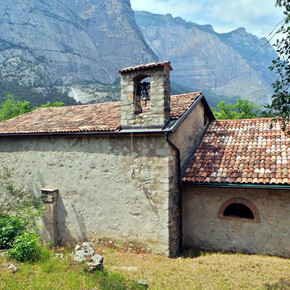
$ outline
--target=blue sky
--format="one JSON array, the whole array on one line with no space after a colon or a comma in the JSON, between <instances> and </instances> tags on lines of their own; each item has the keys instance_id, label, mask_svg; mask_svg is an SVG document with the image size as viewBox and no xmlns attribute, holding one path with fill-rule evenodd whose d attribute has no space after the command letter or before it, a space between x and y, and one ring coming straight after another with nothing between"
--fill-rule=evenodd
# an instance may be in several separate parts
<instances>
[{"instance_id":1,"label":"blue sky","mask_svg":"<svg viewBox=\"0 0 290 290\"><path fill-rule=\"evenodd\" d=\"M275 0L131 0L132 9L142 11L142 10L160 14L165 14L169 13L175 17L179 16L188 21L191 21L200 24L211 24L216 32L228 32L239 27L244 27L249 32L261 37L265 37L269 38L269 34L274 27L283 19L283 14L281 8L275 8Z\"/></svg>"}]
</instances>

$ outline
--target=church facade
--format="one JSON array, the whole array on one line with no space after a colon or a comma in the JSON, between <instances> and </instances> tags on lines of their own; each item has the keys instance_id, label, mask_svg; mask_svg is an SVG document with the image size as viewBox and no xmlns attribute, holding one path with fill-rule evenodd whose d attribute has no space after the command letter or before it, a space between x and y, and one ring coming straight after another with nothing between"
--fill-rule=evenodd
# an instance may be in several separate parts
<instances>
[{"instance_id":1,"label":"church facade","mask_svg":"<svg viewBox=\"0 0 290 290\"><path fill-rule=\"evenodd\" d=\"M121 69L121 101L68 107L42 108L4 122L0 124L0 166L12 169L15 183L28 189L36 196L42 196L47 209L43 221L43 239L57 243L66 243L88 240L97 243L104 242L121 244L160 254L173 255L181 251L183 246L192 246L201 248L271 254L289 256L289 247L285 242L289 235L290 164L289 140L278 127L272 132L267 126L271 120L257 121L216 121L203 95L199 92L170 96L170 73L172 69L169 62L161 62ZM271 155L275 157L275 168ZM250 154L246 149L251 146Z\"/></svg>"}]
</instances>

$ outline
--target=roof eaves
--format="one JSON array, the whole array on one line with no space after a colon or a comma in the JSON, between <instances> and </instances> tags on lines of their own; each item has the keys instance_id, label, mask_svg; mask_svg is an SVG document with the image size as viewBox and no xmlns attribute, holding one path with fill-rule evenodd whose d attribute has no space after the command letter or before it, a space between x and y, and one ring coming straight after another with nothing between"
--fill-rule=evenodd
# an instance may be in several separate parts
<instances>
[{"instance_id":1,"label":"roof eaves","mask_svg":"<svg viewBox=\"0 0 290 290\"><path fill-rule=\"evenodd\" d=\"M180 183L184 186L197 187L205 187L212 188L216 187L221 188L247 188L252 189L250 188L257 189L269 189L290 190L290 183L289 185L269 184L254 184L234 183L199 183L193 182L183 181Z\"/></svg>"},{"instance_id":2,"label":"roof eaves","mask_svg":"<svg viewBox=\"0 0 290 290\"><path fill-rule=\"evenodd\" d=\"M137 135L162 135L168 131L158 130L149 130L123 131L119 130L117 131L86 131L68 132L70 131L64 132L38 132L20 133L16 133L0 134L0 138L3 137L15 137L46 136L119 136L132 135L130 134Z\"/></svg>"}]
</instances>

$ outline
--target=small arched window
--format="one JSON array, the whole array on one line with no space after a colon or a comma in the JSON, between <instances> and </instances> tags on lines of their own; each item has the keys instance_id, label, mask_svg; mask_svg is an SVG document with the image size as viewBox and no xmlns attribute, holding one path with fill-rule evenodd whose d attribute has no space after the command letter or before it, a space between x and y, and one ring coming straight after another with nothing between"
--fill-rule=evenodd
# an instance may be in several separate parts
<instances>
[{"instance_id":1,"label":"small arched window","mask_svg":"<svg viewBox=\"0 0 290 290\"><path fill-rule=\"evenodd\" d=\"M135 114L138 114L150 110L151 105L150 101L151 97L150 91L151 85L151 78L150 76L142 75L138 75L134 80L134 100Z\"/></svg>"},{"instance_id":2,"label":"small arched window","mask_svg":"<svg viewBox=\"0 0 290 290\"><path fill-rule=\"evenodd\" d=\"M218 217L223 219L238 220L242 221L259 222L260 220L258 211L254 204L253 204L247 200L239 198L233 198L223 203L219 210Z\"/></svg>"}]
</instances>

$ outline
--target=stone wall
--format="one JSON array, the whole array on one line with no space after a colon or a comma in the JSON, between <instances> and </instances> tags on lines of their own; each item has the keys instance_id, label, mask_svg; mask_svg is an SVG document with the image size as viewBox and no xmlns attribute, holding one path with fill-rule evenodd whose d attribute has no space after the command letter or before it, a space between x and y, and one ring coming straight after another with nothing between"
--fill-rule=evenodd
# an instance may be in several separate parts
<instances>
[{"instance_id":1,"label":"stone wall","mask_svg":"<svg viewBox=\"0 0 290 290\"><path fill-rule=\"evenodd\" d=\"M169 139L179 148L180 152L180 164L182 168L191 155L196 144L199 140L201 136L204 131L204 105L200 102L178 128L174 133L169 136ZM172 252L177 251L174 249L178 249L180 245L180 200L179 179L178 177L179 173L177 169L178 168L176 152L173 148L171 148L172 152L170 155L176 157L171 158L169 167L170 169L170 189L171 191L169 203L170 203L170 221L171 219L170 228L170 244L172 248Z\"/></svg>"},{"instance_id":2,"label":"stone wall","mask_svg":"<svg viewBox=\"0 0 290 290\"><path fill-rule=\"evenodd\" d=\"M169 240L170 254L174 256L175 254L179 253L180 245L181 247L180 240L180 200L180 193L178 173L178 168L177 155L176 150L170 147L171 154L169 160L169 193L170 191L169 198Z\"/></svg>"},{"instance_id":3,"label":"stone wall","mask_svg":"<svg viewBox=\"0 0 290 290\"><path fill-rule=\"evenodd\" d=\"M204 131L205 127L205 109L201 101L193 110L178 128L170 138L173 142L180 150L181 167L183 167L191 156L193 152L195 146L200 139Z\"/></svg>"},{"instance_id":4,"label":"stone wall","mask_svg":"<svg viewBox=\"0 0 290 290\"><path fill-rule=\"evenodd\" d=\"M122 127L136 127L140 126L163 127L170 119L170 82L169 77L170 71L168 66L164 66L145 70L122 73L121 86L122 117ZM150 92L151 96L150 107L140 112L140 98L136 95L137 83L147 77L151 77L151 85Z\"/></svg>"},{"instance_id":5,"label":"stone wall","mask_svg":"<svg viewBox=\"0 0 290 290\"><path fill-rule=\"evenodd\" d=\"M166 141L164 136L156 137L101 137L36 137L19 137L1 138L0 147L0 166L14 168L14 181L19 185L24 186L35 194L40 195L41 188L51 188L58 189L58 202L57 206L58 230L61 240L65 242L87 240L96 242L102 239L139 245L149 250L168 255L169 251L176 252L175 248L169 248L169 240L176 240L177 228L172 220L176 214L170 211L176 210L175 199L177 183L174 179L176 162L174 152Z\"/></svg>"},{"instance_id":6,"label":"stone wall","mask_svg":"<svg viewBox=\"0 0 290 290\"><path fill-rule=\"evenodd\" d=\"M290 233L290 190L243 189L217 188L184 187L183 192L183 244L186 246L192 246L207 249L223 250L243 252L276 255L290 257L290 245L289 241ZM224 202L232 198L243 198L253 203L259 212L260 222L251 222L247 221L222 219L218 217L218 213L219 209Z\"/></svg>"}]
</instances>

